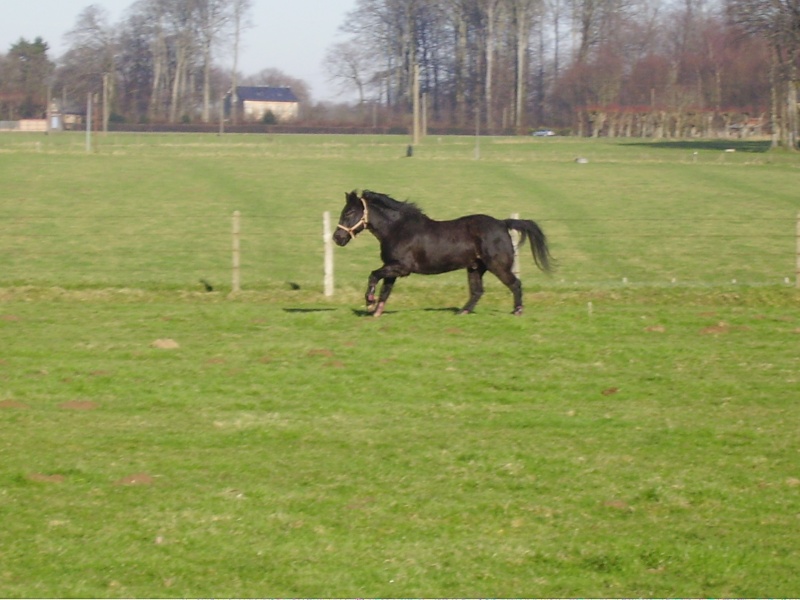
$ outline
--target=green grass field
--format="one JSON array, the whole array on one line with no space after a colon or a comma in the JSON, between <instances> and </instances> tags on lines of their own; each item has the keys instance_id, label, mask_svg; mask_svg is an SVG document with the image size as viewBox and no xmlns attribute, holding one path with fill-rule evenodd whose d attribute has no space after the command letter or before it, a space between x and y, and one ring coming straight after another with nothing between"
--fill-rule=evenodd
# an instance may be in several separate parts
<instances>
[{"instance_id":1,"label":"green grass field","mask_svg":"<svg viewBox=\"0 0 800 600\"><path fill-rule=\"evenodd\" d=\"M788 597L798 590L800 487L798 381L800 377L800 297L793 283L799 158L747 143L634 143L564 139L485 138L477 162L471 138L430 138L407 160L401 137L109 135L86 155L81 136L0 135L0 428L0 597L510 597L579 596ZM378 266L377 245L365 236L336 253L336 294L322 296L322 212L339 213L346 190L366 187L418 202L435 219L482 211L502 217L514 212L542 223L561 268L550 278L535 271L526 248L521 258L528 312L512 318L509 291L487 275L487 293L473 316L453 315L467 297L465 274L401 279L382 319L359 317L368 271ZM230 215L235 209L243 212L243 293L230 296ZM215 291L203 292L200 278L213 282Z\"/></svg>"}]
</instances>

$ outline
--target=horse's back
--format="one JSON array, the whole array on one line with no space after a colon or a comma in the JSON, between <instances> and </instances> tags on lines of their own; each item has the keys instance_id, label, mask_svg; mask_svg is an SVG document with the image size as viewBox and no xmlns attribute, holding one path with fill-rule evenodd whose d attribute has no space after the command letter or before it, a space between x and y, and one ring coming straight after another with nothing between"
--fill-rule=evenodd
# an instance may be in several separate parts
<instances>
[{"instance_id":1,"label":"horse's back","mask_svg":"<svg viewBox=\"0 0 800 600\"><path fill-rule=\"evenodd\" d=\"M502 264L513 259L513 245L506 225L501 221L489 215L483 214L474 214L465 216L449 221L441 221L438 233L440 238L468 250L464 253L469 257L462 266L470 266L477 259L488 265L499 260Z\"/></svg>"},{"instance_id":2,"label":"horse's back","mask_svg":"<svg viewBox=\"0 0 800 600\"><path fill-rule=\"evenodd\" d=\"M410 272L426 274L437 274L475 265L485 250L484 238L486 229L503 229L502 223L486 215L470 215L451 220L440 221L429 219L415 223L404 223L382 242L382 257L385 263L396 262L406 265Z\"/></svg>"}]
</instances>

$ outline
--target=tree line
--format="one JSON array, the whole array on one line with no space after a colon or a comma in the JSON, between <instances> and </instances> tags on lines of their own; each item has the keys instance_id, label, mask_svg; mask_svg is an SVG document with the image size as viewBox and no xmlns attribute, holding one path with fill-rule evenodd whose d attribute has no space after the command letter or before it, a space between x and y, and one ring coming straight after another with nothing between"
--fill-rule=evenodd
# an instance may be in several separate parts
<instances>
[{"instance_id":1,"label":"tree line","mask_svg":"<svg viewBox=\"0 0 800 600\"><path fill-rule=\"evenodd\" d=\"M411 101L417 69L420 88L428 100L434 120L464 127L473 123L490 131L525 130L532 126L562 127L586 135L624 135L677 136L705 134L764 119L780 143L796 146L797 94L797 70L800 45L800 0L359 0L342 29L350 37L332 47L326 59L332 71L355 90L363 102L373 101L406 112Z\"/></svg>"},{"instance_id":2,"label":"tree line","mask_svg":"<svg viewBox=\"0 0 800 600\"><path fill-rule=\"evenodd\" d=\"M797 147L798 69L800 62L800 0L358 0L341 27L342 39L330 47L324 62L330 76L359 99L354 109L336 118L405 125L419 89L430 123L453 129L492 132L526 132L535 127L547 127L584 135L676 137L717 134L763 124L777 146ZM250 18L251 0L135 0L122 21L112 27L103 9L90 5L79 16L68 36L69 49L54 63L43 40L21 40L0 57L0 119L41 114L48 91L67 101L82 101L88 93L103 90L113 118L137 122L211 121L218 118L222 95L238 83L290 85L303 102L306 121L324 119L324 112L311 106L307 85L273 68L246 79L238 71L238 41Z\"/></svg>"},{"instance_id":3,"label":"tree line","mask_svg":"<svg viewBox=\"0 0 800 600\"><path fill-rule=\"evenodd\" d=\"M78 15L75 25L66 35L68 50L55 63L48 54L49 46L41 37L31 42L22 39L11 47L6 55L0 55L0 115L7 119L41 116L46 109L46 96L53 94L65 104L81 105L90 93L102 93L109 106L108 116L116 119L172 123L194 119L209 123L213 118L213 109L219 109L221 94L237 83L239 44L243 30L248 27L252 0L136 0L129 8L124 19L116 25L110 24L107 11L97 5L89 5Z\"/></svg>"}]
</instances>

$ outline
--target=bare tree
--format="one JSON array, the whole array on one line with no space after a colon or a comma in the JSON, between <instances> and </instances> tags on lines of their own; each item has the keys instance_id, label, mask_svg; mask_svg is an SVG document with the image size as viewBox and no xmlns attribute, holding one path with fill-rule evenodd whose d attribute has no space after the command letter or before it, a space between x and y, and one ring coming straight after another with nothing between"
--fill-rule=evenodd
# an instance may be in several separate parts
<instances>
[{"instance_id":1,"label":"bare tree","mask_svg":"<svg viewBox=\"0 0 800 600\"><path fill-rule=\"evenodd\" d=\"M531 29L535 13L542 10L542 0L508 0L514 31L514 42L516 50L515 63L515 84L514 117L515 126L519 129L523 126L526 101L526 83L528 79L528 64L527 57L529 52Z\"/></svg>"},{"instance_id":2,"label":"bare tree","mask_svg":"<svg viewBox=\"0 0 800 600\"><path fill-rule=\"evenodd\" d=\"M238 75L238 64L242 33L250 26L250 13L252 6L252 0L230 0L232 34L233 40L233 64L231 74L231 92L232 96L231 109L231 120L235 123L238 121L236 92Z\"/></svg>"},{"instance_id":3,"label":"bare tree","mask_svg":"<svg viewBox=\"0 0 800 600\"><path fill-rule=\"evenodd\" d=\"M455 35L454 62L452 70L454 97L454 113L456 123L461 124L465 123L467 118L467 83L469 78L468 69L468 40L470 5L471 0L445 0L445 7L448 13L452 15L452 27Z\"/></svg>"},{"instance_id":4,"label":"bare tree","mask_svg":"<svg viewBox=\"0 0 800 600\"><path fill-rule=\"evenodd\" d=\"M366 89L371 77L370 73L373 62L370 54L365 47L354 41L338 42L329 49L323 61L323 65L328 74L331 81L338 82L343 90L355 89L358 95L359 104L363 105L366 98Z\"/></svg>"},{"instance_id":5,"label":"bare tree","mask_svg":"<svg viewBox=\"0 0 800 600\"><path fill-rule=\"evenodd\" d=\"M115 30L110 24L107 11L98 5L89 5L78 15L75 25L65 36L69 43L69 48L61 59L61 68L59 72L59 85L69 87L71 93L83 99L88 92L96 93L104 88L106 102L112 103L114 98L117 45ZM108 110L103 110L103 118L108 119Z\"/></svg>"},{"instance_id":6,"label":"bare tree","mask_svg":"<svg viewBox=\"0 0 800 600\"><path fill-rule=\"evenodd\" d=\"M165 9L161 0L139 0L139 8L148 22L151 29L151 34L149 39L152 68L151 83L151 90L148 113L150 120L159 118L162 114L169 77L168 69L169 65L169 52L165 27Z\"/></svg>"},{"instance_id":7,"label":"bare tree","mask_svg":"<svg viewBox=\"0 0 800 600\"><path fill-rule=\"evenodd\" d=\"M208 123L211 118L211 77L213 62L213 50L228 20L226 12L227 0L198 0L198 11L200 43L202 49L203 91L202 121Z\"/></svg>"},{"instance_id":8,"label":"bare tree","mask_svg":"<svg viewBox=\"0 0 800 600\"><path fill-rule=\"evenodd\" d=\"M497 23L498 19L498 13L501 8L500 0L477 0L484 34L484 54L485 58L484 93L485 120L487 129L491 131L494 127L493 81Z\"/></svg>"}]
</instances>

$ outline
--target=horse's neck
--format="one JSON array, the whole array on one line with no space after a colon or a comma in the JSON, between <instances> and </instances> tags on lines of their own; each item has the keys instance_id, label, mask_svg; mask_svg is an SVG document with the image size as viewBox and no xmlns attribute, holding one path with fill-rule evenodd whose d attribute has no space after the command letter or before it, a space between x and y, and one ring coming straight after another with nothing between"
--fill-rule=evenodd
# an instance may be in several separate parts
<instances>
[{"instance_id":1,"label":"horse's neck","mask_svg":"<svg viewBox=\"0 0 800 600\"><path fill-rule=\"evenodd\" d=\"M370 216L371 229L374 235L380 239L390 234L391 231L398 227L402 227L406 224L413 222L418 222L426 219L425 215L411 215L405 214L392 210L383 210L379 211L373 211Z\"/></svg>"}]
</instances>

